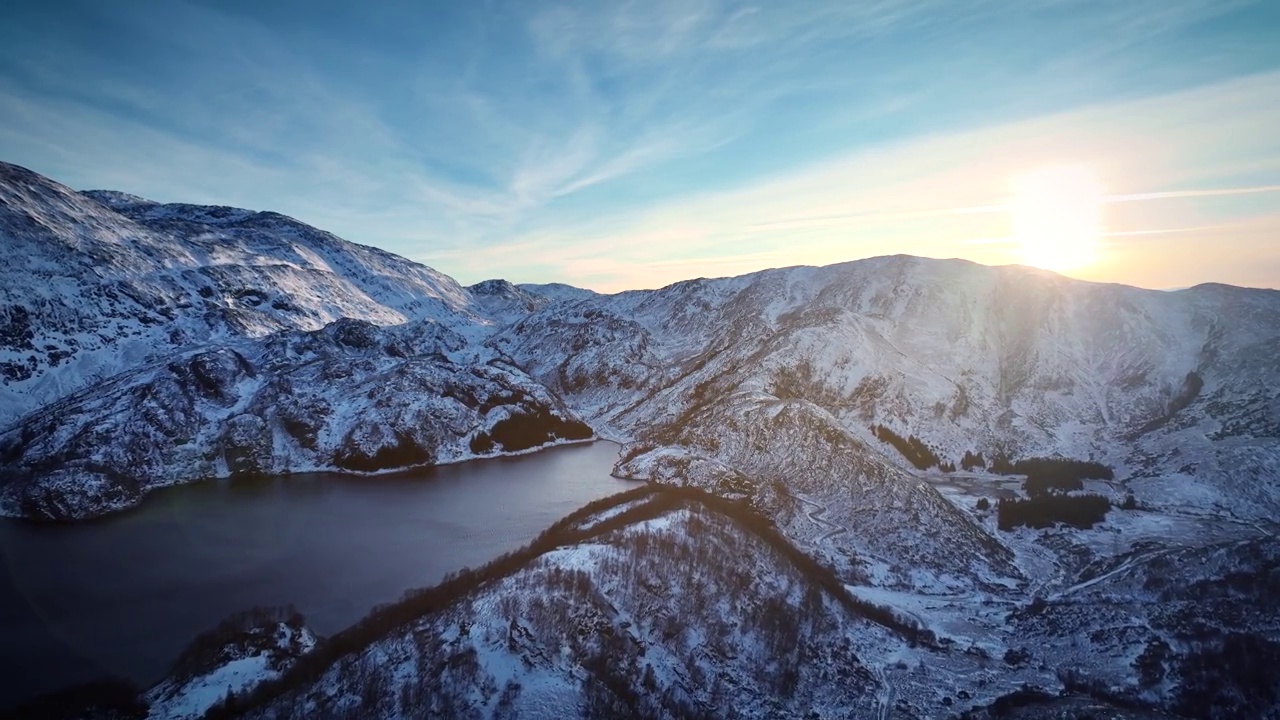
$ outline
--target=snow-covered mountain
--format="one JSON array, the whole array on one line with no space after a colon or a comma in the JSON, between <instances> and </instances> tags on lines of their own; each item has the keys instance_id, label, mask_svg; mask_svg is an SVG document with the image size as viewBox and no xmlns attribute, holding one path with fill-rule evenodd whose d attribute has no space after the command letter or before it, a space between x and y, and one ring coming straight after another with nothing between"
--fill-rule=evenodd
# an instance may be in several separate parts
<instances>
[{"instance_id":1,"label":"snow-covered mountain","mask_svg":"<svg viewBox=\"0 0 1280 720\"><path fill-rule=\"evenodd\" d=\"M204 478L336 470L360 473L382 472L450 462L504 452L520 452L558 441L589 439L594 433L548 391L517 368L474 356L462 335L433 320L382 328L360 320L342 319L316 331L283 331L258 341L186 351L120 375L34 411L0 438L0 455L6 459L7 484L0 490L0 504L11 514L50 519L81 519L132 506L150 489Z\"/></svg>"},{"instance_id":2,"label":"snow-covered mountain","mask_svg":"<svg viewBox=\"0 0 1280 720\"><path fill-rule=\"evenodd\" d=\"M219 207L162 205L117 192L76 192L13 165L0 166L0 226L4 233L0 426L8 424L5 459L28 469L66 456L50 413L73 425L91 398L154 381L154 370L198 354L231 351L279 369L289 358L273 355L272 333L317 331L342 317L396 328L382 344L407 347L405 361L416 361L412 327L448 338L455 363L502 364L522 373L597 430L624 439L648 440L697 430L686 421L711 397L744 408L776 400L804 402L864 448L885 451L868 429L880 423L903 437L914 435L953 463L968 450L992 455L1094 458L1114 467L1141 501L1177 502L1264 518L1280 510L1280 383L1280 292L1209 285L1171 293L1075 281L1039 270L891 256L819 268L785 268L734 278L686 281L659 290L600 295L563 286L518 286L498 279L463 288L446 275L384 252L347 242L278 214ZM264 463L267 472L314 465L289 458ZM330 387L328 401L340 404L343 389ZM36 408L40 423L16 421ZM886 461L910 469L891 449ZM197 442L196 454L219 454ZM697 454L723 462L704 447Z\"/></svg>"},{"instance_id":3,"label":"snow-covered mountain","mask_svg":"<svg viewBox=\"0 0 1280 720\"><path fill-rule=\"evenodd\" d=\"M1116 468L1142 500L1217 508L1262 518L1280 513L1280 352L1280 292L1211 285L1168 293L1072 280L1039 270L897 256L824 267L772 270L737 278L689 281L658 290L601 297L535 313L489 341L604 431L627 437L661 435L700 403L737 394L809 402L829 414L844 429L875 445L868 427L881 423L902 436L916 435L946 460L958 463L966 451L1013 457L1052 456L1100 460Z\"/></svg>"},{"instance_id":4,"label":"snow-covered mountain","mask_svg":"<svg viewBox=\"0 0 1280 720\"><path fill-rule=\"evenodd\" d=\"M512 717L529 718L735 715L741 717L794 716L809 709L871 717L876 713L879 681L863 659L864 653L898 645L894 633L851 613L773 548L727 518L694 505L660 514L547 553L509 575L494 578L441 611L416 619L330 667L317 678L249 710L252 717L302 716L346 706L362 717ZM739 562L714 569L716 557L734 556ZM785 611L792 606L807 608L804 616ZM609 523L588 517L586 525Z\"/></svg>"},{"instance_id":5,"label":"snow-covered mountain","mask_svg":"<svg viewBox=\"0 0 1280 720\"><path fill-rule=\"evenodd\" d=\"M1072 280L1039 270L897 256L822 267L793 267L606 296L566 286L487 281L465 288L430 268L347 242L274 213L155 203L114 192L77 193L20 168L1 166L2 295L0 299L0 511L29 517L76 519L124 509L155 487L212 477L328 470L375 472L534 448L598 434L627 443L615 473L737 501L828 578L816 601L778 558L742 536L740 520L685 505L596 539L545 548L496 580L341 654L262 715L281 718L300 707L340 714L368 702L389 718L400 691L422 700L413 679L446 667L463 674L425 707L487 716L627 705L661 717L720 705L693 673L736 679L734 709L748 716L845 706L881 717L938 717L991 702L1024 682L1212 718L1266 709L1270 677L1243 674L1235 686L1214 677L1211 667L1275 666L1280 617L1274 602L1280 493L1280 292L1208 285L1168 293ZM994 460L1038 457L1093 461L1107 470L1082 486L1117 505L1093 527L1003 528L992 502L1025 493L1022 476L995 474ZM770 705L740 690L770 671L760 607L822 625L796 630L823 662L797 671L794 699ZM867 625L857 603L884 605L949 646L919 657L908 639ZM743 605L691 613L685 637L664 628L657 604L701 595L743 600ZM639 537L697 562L645 565ZM621 677L595 664L602 640L633 663ZM660 666L685 669L649 678L640 660L651 652ZM1049 698L1080 718L1088 705ZM351 688L365 681L373 686L353 704ZM1211 606L1230 615L1201 622ZM579 639L555 644L551 631Z\"/></svg>"},{"instance_id":6,"label":"snow-covered mountain","mask_svg":"<svg viewBox=\"0 0 1280 720\"><path fill-rule=\"evenodd\" d=\"M0 413L0 427L9 426L23 413L126 370L163 358L167 353L203 344L262 337L280 330L316 330L340 318L355 318L383 326L430 318L454 326L489 324L470 293L442 273L383 251L351 243L277 213L188 205L163 205L120 193L97 191L79 193L25 169L0 162Z\"/></svg>"}]
</instances>

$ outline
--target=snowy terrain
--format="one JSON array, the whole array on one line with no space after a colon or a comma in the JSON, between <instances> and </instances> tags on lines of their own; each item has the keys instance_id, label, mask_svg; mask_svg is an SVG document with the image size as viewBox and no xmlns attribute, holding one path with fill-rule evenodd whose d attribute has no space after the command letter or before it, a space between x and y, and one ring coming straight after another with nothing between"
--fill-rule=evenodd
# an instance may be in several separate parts
<instances>
[{"instance_id":1,"label":"snowy terrain","mask_svg":"<svg viewBox=\"0 0 1280 720\"><path fill-rule=\"evenodd\" d=\"M1280 674L1246 670L1280 667L1280 613L1273 598L1280 581L1280 292L1209 285L1167 293L1071 280L1045 271L899 256L683 282L657 290L603 295L566 286L487 281L465 288L438 272L269 212L155 203L116 192L75 192L21 168L0 164L0 512L70 521L126 509L155 487L215 477L334 470L365 474L530 449L598 434L627 443L616 474L740 500L836 579L815 596L789 565L717 512L692 506L620 526L635 506L593 520L611 531L549 552L323 668L325 675L257 713L396 717L407 706L445 713L563 717L568 707L672 716L726 706L747 716L947 717L968 710L999 718L1009 707L980 708L1028 683L1056 695L1065 717L1086 716L1090 702L1132 704L1206 718L1276 715ZM1023 478L958 466L965 455L1095 460L1114 472L1085 486L1116 505L1096 526L999 529L995 501L1023 494ZM849 610L848 597L886 607L945 643L927 650ZM753 694L798 647L822 662L795 664L794 686ZM875 427L918 442L941 461L921 470ZM778 617L799 645L774 648L765 617ZM208 686L250 687L216 669Z\"/></svg>"},{"instance_id":2,"label":"snowy terrain","mask_svg":"<svg viewBox=\"0 0 1280 720\"><path fill-rule=\"evenodd\" d=\"M9 481L0 492L0 507L12 514L49 519L83 519L136 504L148 489L213 477L282 474L332 469L360 473L382 472L457 461L500 452L517 452L561 441L589 439L593 433L544 388L513 367L473 357L463 337L431 320L381 328L359 320L339 320L316 332L285 331L257 341L181 353L129 372L34 411L0 438Z\"/></svg>"},{"instance_id":3,"label":"snowy terrain","mask_svg":"<svg viewBox=\"0 0 1280 720\"><path fill-rule=\"evenodd\" d=\"M639 497L634 491L553 531L534 555L513 565L502 559L452 583L440 596L420 603L412 595L379 619L376 611L367 625L387 628L346 634L319 663L291 672L268 672L234 689L233 710L209 716L287 717L780 717L935 718L971 711L988 718L983 709L1029 687L1052 691L1029 717L1094 718L1165 718L1161 712L1131 709L1075 691L1058 698L1062 680L1056 664L1003 657L1003 648L973 642L974 630L951 626L934 641L923 641L879 621L872 607L902 601L897 593L828 585L821 572L795 562L795 548L779 544L758 515L707 505L694 497L669 502L662 491ZM928 604L908 605L898 613L929 615ZM849 603L865 594L874 597L870 606Z\"/></svg>"},{"instance_id":4,"label":"snowy terrain","mask_svg":"<svg viewBox=\"0 0 1280 720\"><path fill-rule=\"evenodd\" d=\"M203 657L192 657L190 650L177 664L178 668L168 677L147 691L144 697L149 706L149 717L171 720L196 720L217 703L223 702L228 695L242 693L264 681L278 677L299 657L311 651L316 646L316 637L299 622L271 621L249 627L234 637L216 645Z\"/></svg>"},{"instance_id":5,"label":"snowy terrain","mask_svg":"<svg viewBox=\"0 0 1280 720\"><path fill-rule=\"evenodd\" d=\"M383 251L350 243L279 214L220 207L162 205L119 193L97 192L79 193L17 166L0 163L0 322L0 428L12 424L21 413L182 348L256 337L287 329L316 330L339 318L358 318L381 326L433 318L450 324L485 323L471 295L448 276Z\"/></svg>"},{"instance_id":6,"label":"snowy terrain","mask_svg":"<svg viewBox=\"0 0 1280 720\"><path fill-rule=\"evenodd\" d=\"M1209 285L1171 293L1082 282L1023 267L992 268L957 260L941 261L897 256L824 267L771 270L737 278L689 281L655 291L625 293L543 310L508 328L489 342L559 394L602 432L637 438L655 434L708 396L747 392L806 400L826 411L848 430L868 438L867 427L882 423L904 436L914 434L954 463L967 451L1102 460L1123 475L1140 500L1268 517L1280 511L1280 384L1280 292Z\"/></svg>"},{"instance_id":7,"label":"snowy terrain","mask_svg":"<svg viewBox=\"0 0 1280 720\"><path fill-rule=\"evenodd\" d=\"M957 650L908 646L900 635L853 612L758 533L711 509L692 502L650 512L569 545L554 548L512 573L486 582L437 613L430 613L330 665L322 676L262 698L249 716L275 718L331 714L377 718L421 716L557 718L578 715L593 717L929 717L968 686L982 699L992 699L1026 681L1046 680L1046 673L1032 669L1006 673L978 686L984 661ZM608 523L591 516L581 526L592 529Z\"/></svg>"}]
</instances>

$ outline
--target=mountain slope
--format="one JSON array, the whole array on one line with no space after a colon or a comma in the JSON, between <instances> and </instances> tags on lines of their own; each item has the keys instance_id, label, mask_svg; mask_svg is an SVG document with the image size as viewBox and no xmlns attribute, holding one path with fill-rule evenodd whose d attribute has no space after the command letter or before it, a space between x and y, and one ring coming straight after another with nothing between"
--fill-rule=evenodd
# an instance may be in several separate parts
<instances>
[{"instance_id":1,"label":"mountain slope","mask_svg":"<svg viewBox=\"0 0 1280 720\"><path fill-rule=\"evenodd\" d=\"M464 337L437 322L425 321L384 328L357 320L340 320L316 332L280 332L261 340L180 353L48 405L26 416L21 424L0 435L0 462L7 479L0 491L0 507L8 514L55 520L83 519L135 505L148 490L197 479L319 471L378 472L450 462L500 452L518 452L556 441L589 439L594 433L542 387L515 368L474 356Z\"/></svg>"},{"instance_id":2,"label":"mountain slope","mask_svg":"<svg viewBox=\"0 0 1280 720\"><path fill-rule=\"evenodd\" d=\"M469 293L443 274L378 249L355 245L281 215L228 208L158 204L116 192L79 193L22 168L0 162L0 383L0 428L11 424L21 413L174 350L289 329L315 330L339 318L357 318L385 326L427 318L462 327L488 324Z\"/></svg>"},{"instance_id":3,"label":"mountain slope","mask_svg":"<svg viewBox=\"0 0 1280 720\"><path fill-rule=\"evenodd\" d=\"M617 438L641 438L691 410L703 393L755 393L810 402L872 451L913 472L891 449L869 438L865 428L882 424L903 437L915 435L952 463L968 451L1016 457L1047 455L1098 459L1116 468L1139 499L1258 516L1280 510L1280 384L1271 381L1280 371L1280 293L1212 285L1168 293L1080 282L1024 267L989 268L965 262L886 257L820 268L796 267L607 296L555 286L517 286L495 279L465 289L431 269L344 241L281 216L227 208L159 204L104 190L80 194L14 166L3 166L6 293L0 332L6 377L0 423L120 372L171 361L170 355L237 347L237 342L290 329L316 329L341 316L387 325L424 317L459 336L480 363L494 357L522 369L591 425Z\"/></svg>"},{"instance_id":4,"label":"mountain slope","mask_svg":"<svg viewBox=\"0 0 1280 720\"><path fill-rule=\"evenodd\" d=\"M930 486L885 459L859 437L845 431L831 415L805 401L782 401L767 395L742 393L716 400L662 428L671 435L648 434L652 446L634 445L620 473L637 478L698 485L726 494L745 493L793 539L811 545L811 551L837 567L847 582L929 590L981 587L998 590L1023 579L1009 551L966 514L959 511ZM702 473L690 470L690 464L714 465L719 472ZM922 539L921 528L929 528L929 540Z\"/></svg>"},{"instance_id":5,"label":"mountain slope","mask_svg":"<svg viewBox=\"0 0 1280 720\"><path fill-rule=\"evenodd\" d=\"M937 636L903 612L869 603L786 538L751 504L692 489L648 485L592 503L553 525L528 546L377 609L348 629L313 643L298 619L256 611L199 636L159 684L137 694L70 692L39 701L25 717L115 717L86 710L85 702L117 707L149 703L151 718L188 718L210 706L206 720L230 718L349 717L872 717L902 720L957 717L1173 718L1153 708L1171 708L1193 718L1264 717L1275 709L1272 691L1276 608L1266 600L1276 578L1278 550L1273 538L1143 552L1112 567L1091 568L1092 577L1050 599L1001 608L1003 639ZM1202 612L1207 599L1221 612ZM965 615L985 612L972 602ZM1188 582L1169 581L1171 571ZM49 708L75 708L56 715Z\"/></svg>"},{"instance_id":6,"label":"mountain slope","mask_svg":"<svg viewBox=\"0 0 1280 720\"><path fill-rule=\"evenodd\" d=\"M115 375L225 348L250 356L242 342L287 330L316 330L342 317L388 326L429 319L460 339L474 364L496 360L521 369L594 428L619 439L642 439L689 412L711 388L718 394L751 393L810 402L842 429L911 474L911 465L865 431L874 424L921 440L945 460L957 462L966 451L1014 457L1045 455L1098 459L1113 467L1140 500L1259 517L1280 511L1280 360L1280 293L1209 285L1171 293L1074 281L1039 270L903 257L879 258L819 268L795 267L606 296L561 286L518 286L496 279L465 288L434 270L340 239L280 215L229 208L158 204L107 190L78 193L13 165L0 166L0 213L6 293L0 306L0 425L15 428L20 415Z\"/></svg>"},{"instance_id":7,"label":"mountain slope","mask_svg":"<svg viewBox=\"0 0 1280 720\"><path fill-rule=\"evenodd\" d=\"M270 212L156 203L114 192L76 193L17 167L0 166L3 293L0 312L0 511L28 517L75 520L129 507L153 488L205 478L325 470L376 472L526 449L601 433L627 443L617 474L651 481L649 492L687 499L704 489L703 507L624 507L546 548L432 610L360 635L328 665L281 671L289 690L253 707L265 717L312 714L392 716L404 708L457 715L600 713L789 715L814 709L898 718L937 717L993 700L1024 682L1106 698L1034 699L1073 712L1118 699L1208 718L1274 713L1278 684L1264 669L1276 667L1276 516L1280 515L1280 292L1207 285L1171 293L1076 281L1039 270L895 256L822 267L792 267L611 295L490 280L465 288L431 269L347 242ZM1020 528L1001 523L999 500L1029 493L1022 475L996 474L996 461L1039 457L1096 461L1106 471L1081 483L1107 510L1100 523ZM753 512L750 528L727 507Z\"/></svg>"},{"instance_id":8,"label":"mountain slope","mask_svg":"<svg viewBox=\"0 0 1280 720\"><path fill-rule=\"evenodd\" d=\"M1251 515L1280 511L1275 479L1280 468L1280 401L1275 350L1280 346L1280 292L1208 286L1170 293L1076 281L1024 267L989 268L966 262L886 257L820 268L788 268L728 279L689 281L658 290L587 299L568 308L536 312L489 341L603 429L623 437L638 437L684 413L711 387L719 394L741 391L805 399L823 408L854 434L881 423L902 436L916 435L946 460L958 462L966 451L1014 457L1053 456L1099 459L1142 481L1132 486L1142 500L1181 502L1182 493L1162 490L1172 480L1199 487L1197 502Z\"/></svg>"},{"instance_id":9,"label":"mountain slope","mask_svg":"<svg viewBox=\"0 0 1280 720\"><path fill-rule=\"evenodd\" d=\"M885 717L900 720L933 717L956 698L993 699L1021 682L1046 680L1046 674L1028 668L989 683L977 657L940 647L908 647L897 623L881 624L881 610L851 602L841 587L769 529L768 521L739 505L694 492L644 488L599 502L556 524L529 547L383 609L325 643L300 667L235 701L234 709L211 717L393 717L416 716L481 717Z\"/></svg>"}]
</instances>

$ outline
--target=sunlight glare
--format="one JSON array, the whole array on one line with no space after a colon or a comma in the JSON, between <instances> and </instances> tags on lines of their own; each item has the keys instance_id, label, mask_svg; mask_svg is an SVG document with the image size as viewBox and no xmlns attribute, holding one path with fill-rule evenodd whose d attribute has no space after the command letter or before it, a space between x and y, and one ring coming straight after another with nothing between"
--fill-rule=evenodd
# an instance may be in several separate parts
<instances>
[{"instance_id":1,"label":"sunlight glare","mask_svg":"<svg viewBox=\"0 0 1280 720\"><path fill-rule=\"evenodd\" d=\"M1044 168L1020 177L1014 181L1010 212L1014 240L1020 245L1024 264L1054 271L1065 271L1088 264L1093 260L1102 230L1102 189L1094 174L1087 168L1079 166L1059 166Z\"/></svg>"}]
</instances>

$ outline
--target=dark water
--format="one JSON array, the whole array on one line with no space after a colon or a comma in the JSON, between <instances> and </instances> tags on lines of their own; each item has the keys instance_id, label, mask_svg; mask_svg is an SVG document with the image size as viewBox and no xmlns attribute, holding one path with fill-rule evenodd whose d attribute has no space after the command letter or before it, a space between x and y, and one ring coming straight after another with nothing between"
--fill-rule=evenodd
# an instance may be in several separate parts
<instances>
[{"instance_id":1,"label":"dark water","mask_svg":"<svg viewBox=\"0 0 1280 720\"><path fill-rule=\"evenodd\" d=\"M480 564L526 543L556 520L592 500L628 489L628 484L609 476L619 448L610 442L556 448L529 456L468 462L393 478L356 478L322 474L249 482L214 482L167 489L151 496L141 508L112 519L75 526L46 526L0 520L0 709L47 690L111 673L148 684L157 680L188 641L231 613L254 605L295 604L316 632L329 634L351 624L377 604L398 599L406 589L434 584L448 571Z\"/></svg>"}]
</instances>

